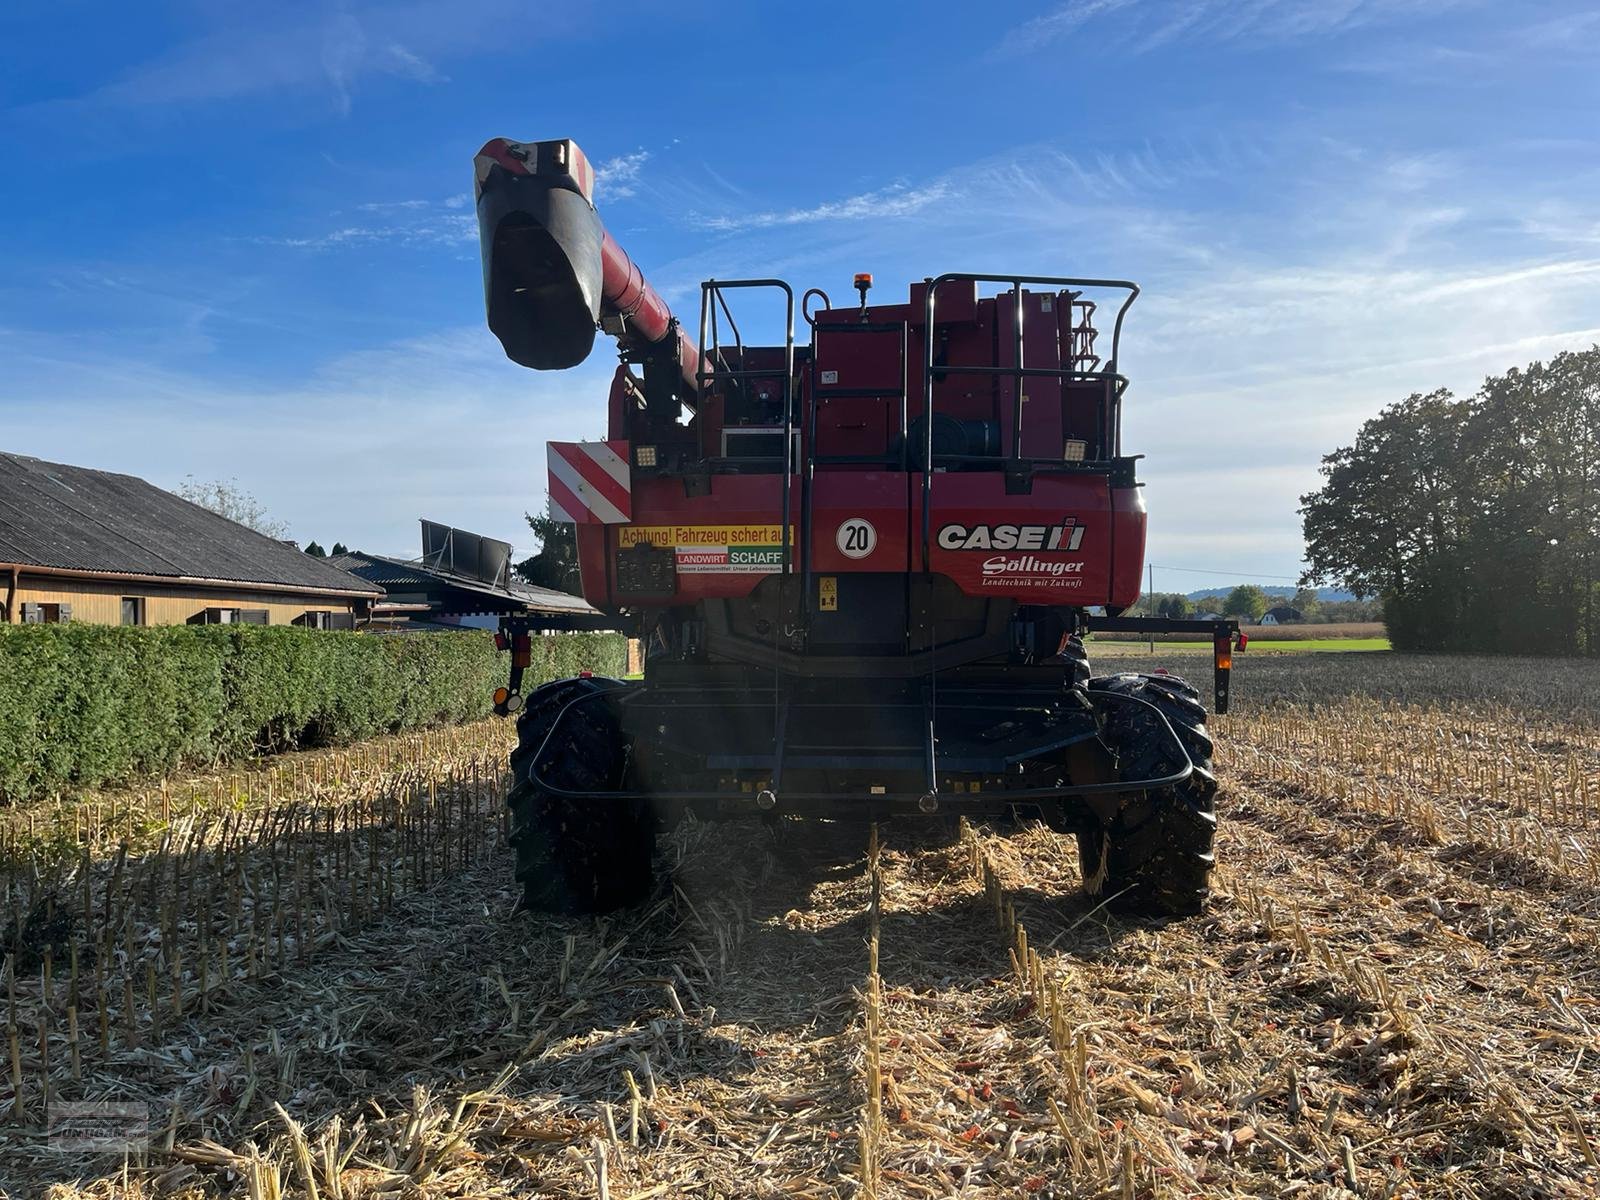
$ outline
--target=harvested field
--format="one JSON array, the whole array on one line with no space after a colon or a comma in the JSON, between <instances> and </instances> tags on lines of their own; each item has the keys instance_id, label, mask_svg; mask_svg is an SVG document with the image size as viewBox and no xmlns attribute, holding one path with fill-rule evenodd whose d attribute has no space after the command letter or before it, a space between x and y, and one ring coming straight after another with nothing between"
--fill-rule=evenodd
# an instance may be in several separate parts
<instances>
[{"instance_id":1,"label":"harvested field","mask_svg":"<svg viewBox=\"0 0 1600 1200\"><path fill-rule=\"evenodd\" d=\"M276 776L98 800L99 808L12 814L5 828L8 913L40 913L7 939L7 1059L0 1190L78 1195L709 1197L1591 1197L1600 1178L1600 679L1566 663L1302 654L1240 663L1233 716L1217 721L1222 810L1219 891L1204 917L1161 925L1114 919L1082 894L1072 841L1038 827L685 825L663 843L661 884L649 905L602 920L517 917L498 812L503 730L470 729L395 751L299 758ZM148 1148L130 1156L63 1152L42 1128L51 1101L142 1103L149 1112ZM1096 668L1151 668L1143 652Z\"/></svg>"}]
</instances>

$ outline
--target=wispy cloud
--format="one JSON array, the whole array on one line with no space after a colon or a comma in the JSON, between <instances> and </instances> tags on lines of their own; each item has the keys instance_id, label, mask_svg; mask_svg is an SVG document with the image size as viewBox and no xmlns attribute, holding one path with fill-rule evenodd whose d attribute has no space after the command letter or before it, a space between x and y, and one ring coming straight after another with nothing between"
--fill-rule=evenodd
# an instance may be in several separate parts
<instances>
[{"instance_id":1,"label":"wispy cloud","mask_svg":"<svg viewBox=\"0 0 1600 1200\"><path fill-rule=\"evenodd\" d=\"M234 101L267 94L325 96L336 114L347 116L364 81L388 76L430 86L449 82L437 61L490 45L503 36L506 25L526 15L516 0L413 0L398 4L317 2L265 6L252 18L231 6L220 6L227 16L224 27L183 41L162 55L134 66L119 78L81 96L46 106L77 109L128 108L142 109ZM543 16L540 23L552 28L564 18Z\"/></svg>"},{"instance_id":2,"label":"wispy cloud","mask_svg":"<svg viewBox=\"0 0 1600 1200\"><path fill-rule=\"evenodd\" d=\"M616 156L595 165L596 198L620 199L634 196L643 166L651 157L651 153L643 148L630 153Z\"/></svg>"},{"instance_id":3,"label":"wispy cloud","mask_svg":"<svg viewBox=\"0 0 1600 1200\"><path fill-rule=\"evenodd\" d=\"M821 222L903 218L918 213L947 199L953 194L953 188L946 181L938 181L919 187L899 184L833 201L825 201L810 207L713 216L691 213L688 222L700 228L722 232L813 224Z\"/></svg>"},{"instance_id":4,"label":"wispy cloud","mask_svg":"<svg viewBox=\"0 0 1600 1200\"><path fill-rule=\"evenodd\" d=\"M508 539L526 552L533 546L521 513L544 506L544 440L593 438L604 433L606 382L613 368L604 355L569 373L531 373L509 363L487 331L475 324L345 353L304 378L276 386L130 362L121 354L88 352L75 340L0 335L0 393L8 396L3 450L132 473L169 488L191 473L201 477L236 476L300 539L339 540L376 553L415 554L417 517L426 516ZM520 419L506 422L502 398L511 389L519 398ZM482 453L483 430L495 430L495 452ZM573 393L592 396L592 404L572 405Z\"/></svg>"},{"instance_id":5,"label":"wispy cloud","mask_svg":"<svg viewBox=\"0 0 1600 1200\"><path fill-rule=\"evenodd\" d=\"M310 250L335 250L381 243L392 243L417 247L456 247L476 241L478 232L476 213L462 211L466 203L457 195L441 201L415 199L362 203L354 209L362 216L354 222L345 222L323 232L301 235L260 236L254 240L262 244Z\"/></svg>"},{"instance_id":6,"label":"wispy cloud","mask_svg":"<svg viewBox=\"0 0 1600 1200\"><path fill-rule=\"evenodd\" d=\"M1088 24L1121 12L1123 17L1115 31L1118 41L1138 53L1180 41L1207 44L1278 44L1332 36L1376 24L1427 16L1465 5L1472 0L1182 0L1176 3L1152 3L1147 0L1069 0L1005 33L993 54L1001 56L1035 52L1071 37Z\"/></svg>"},{"instance_id":7,"label":"wispy cloud","mask_svg":"<svg viewBox=\"0 0 1600 1200\"><path fill-rule=\"evenodd\" d=\"M997 49L1000 54L1024 53L1043 48L1068 37L1094 18L1130 6L1136 0L1069 0L1050 12L1031 19L1007 33Z\"/></svg>"},{"instance_id":8,"label":"wispy cloud","mask_svg":"<svg viewBox=\"0 0 1600 1200\"><path fill-rule=\"evenodd\" d=\"M1600 11L1591 10L1576 12L1538 22L1524 29L1519 40L1535 50L1577 50L1592 51L1600 49Z\"/></svg>"}]
</instances>

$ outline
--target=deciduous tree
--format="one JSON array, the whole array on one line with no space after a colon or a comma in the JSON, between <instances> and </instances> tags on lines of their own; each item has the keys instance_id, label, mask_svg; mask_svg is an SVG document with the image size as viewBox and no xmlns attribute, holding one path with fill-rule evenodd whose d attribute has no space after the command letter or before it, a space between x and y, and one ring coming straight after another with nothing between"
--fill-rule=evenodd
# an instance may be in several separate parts
<instances>
[{"instance_id":1,"label":"deciduous tree","mask_svg":"<svg viewBox=\"0 0 1600 1200\"><path fill-rule=\"evenodd\" d=\"M1444 391L1407 397L1364 424L1353 445L1339 448L1322 461L1323 487L1301 498L1308 566L1303 583L1337 582L1361 596L1378 596L1395 646L1411 650L1465 650L1600 655L1600 346L1490 378L1473 396L1461 400Z\"/></svg>"},{"instance_id":2,"label":"deciduous tree","mask_svg":"<svg viewBox=\"0 0 1600 1200\"><path fill-rule=\"evenodd\" d=\"M1237 617L1250 623L1256 623L1268 609L1268 599L1263 589L1256 584L1243 584L1233 588L1224 601L1222 611L1225 616Z\"/></svg>"},{"instance_id":3,"label":"deciduous tree","mask_svg":"<svg viewBox=\"0 0 1600 1200\"><path fill-rule=\"evenodd\" d=\"M288 525L269 517L260 503L253 495L241 488L236 480L221 480L199 481L191 474L175 490L181 498L270 537L282 539L288 536Z\"/></svg>"}]
</instances>

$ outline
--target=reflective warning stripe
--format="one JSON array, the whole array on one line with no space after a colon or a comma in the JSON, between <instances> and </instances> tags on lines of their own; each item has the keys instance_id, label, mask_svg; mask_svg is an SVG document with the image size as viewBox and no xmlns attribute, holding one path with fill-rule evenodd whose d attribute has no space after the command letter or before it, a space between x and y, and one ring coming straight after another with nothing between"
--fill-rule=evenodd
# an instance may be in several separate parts
<instances>
[{"instance_id":1,"label":"reflective warning stripe","mask_svg":"<svg viewBox=\"0 0 1600 1200\"><path fill-rule=\"evenodd\" d=\"M619 440L611 442L548 443L549 488L552 518L576 524L625 524L632 520L631 495L631 474L628 461L628 442Z\"/></svg>"}]
</instances>

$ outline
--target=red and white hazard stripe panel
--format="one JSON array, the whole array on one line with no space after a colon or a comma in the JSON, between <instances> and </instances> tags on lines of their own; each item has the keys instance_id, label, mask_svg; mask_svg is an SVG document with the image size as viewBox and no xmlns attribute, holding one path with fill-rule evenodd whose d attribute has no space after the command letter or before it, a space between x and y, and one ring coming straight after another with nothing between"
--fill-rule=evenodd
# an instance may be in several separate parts
<instances>
[{"instance_id":1,"label":"red and white hazard stripe panel","mask_svg":"<svg viewBox=\"0 0 1600 1200\"><path fill-rule=\"evenodd\" d=\"M607 442L548 443L549 492L552 516L555 520L578 524L624 524L632 521L631 484L628 441L619 440Z\"/></svg>"},{"instance_id":2,"label":"red and white hazard stripe panel","mask_svg":"<svg viewBox=\"0 0 1600 1200\"><path fill-rule=\"evenodd\" d=\"M522 143L503 138L492 138L484 145L475 158L476 194L481 194L484 183L492 167L497 165L515 175L550 174L564 172L571 177L586 200L593 202L595 171L583 151L570 139L532 143Z\"/></svg>"}]
</instances>

